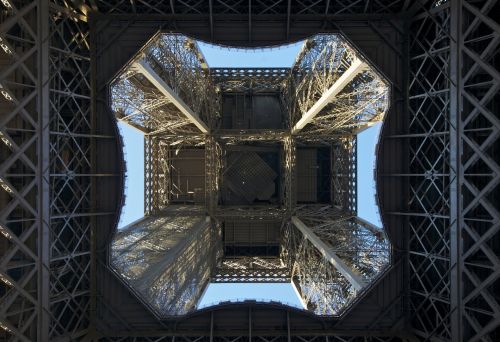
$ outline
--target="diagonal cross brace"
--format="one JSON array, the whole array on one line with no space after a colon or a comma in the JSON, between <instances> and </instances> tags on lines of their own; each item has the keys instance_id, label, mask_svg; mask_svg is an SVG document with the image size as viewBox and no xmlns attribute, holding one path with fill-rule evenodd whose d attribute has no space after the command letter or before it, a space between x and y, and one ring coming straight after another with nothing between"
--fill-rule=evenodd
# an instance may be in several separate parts
<instances>
[{"instance_id":1,"label":"diagonal cross brace","mask_svg":"<svg viewBox=\"0 0 500 342\"><path fill-rule=\"evenodd\" d=\"M292 129L292 133L297 133L305 127L309 123L313 120L316 115L342 91L354 78L356 76L360 73L368 68L368 65L364 62L357 58L351 63L351 65L320 98L301 118L295 125Z\"/></svg>"},{"instance_id":2,"label":"diagonal cross brace","mask_svg":"<svg viewBox=\"0 0 500 342\"><path fill-rule=\"evenodd\" d=\"M191 122L199 128L201 132L206 134L209 130L207 126L195 112L176 94L160 76L156 73L146 61L140 60L132 65L142 74L159 90L188 118Z\"/></svg>"},{"instance_id":3,"label":"diagonal cross brace","mask_svg":"<svg viewBox=\"0 0 500 342\"><path fill-rule=\"evenodd\" d=\"M356 291L361 290L366 284L364 280L340 259L334 251L325 243L308 227L297 217L293 215L292 219L292 223L299 229L306 239L310 241L323 256L325 258L347 279Z\"/></svg>"}]
</instances>

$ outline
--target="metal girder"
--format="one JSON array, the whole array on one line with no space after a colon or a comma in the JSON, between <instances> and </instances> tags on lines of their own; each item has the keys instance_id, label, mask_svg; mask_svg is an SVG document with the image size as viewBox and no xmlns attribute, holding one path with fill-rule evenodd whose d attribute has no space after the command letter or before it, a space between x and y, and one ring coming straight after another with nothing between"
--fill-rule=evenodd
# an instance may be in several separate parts
<instances>
[{"instance_id":1,"label":"metal girder","mask_svg":"<svg viewBox=\"0 0 500 342\"><path fill-rule=\"evenodd\" d=\"M281 257L292 270L292 279L295 288L305 307L309 310L320 315L337 315L343 311L349 304L355 296L356 291L351 284L317 249L291 222L284 226L282 237L283 239L283 247Z\"/></svg>"},{"instance_id":2,"label":"metal girder","mask_svg":"<svg viewBox=\"0 0 500 342\"><path fill-rule=\"evenodd\" d=\"M194 41L182 35L173 33L157 33L132 60L120 74L111 84L111 107L116 117L149 135L196 135L205 134L209 131L209 127L214 127L218 120L218 95L209 75L207 64L201 52Z\"/></svg>"},{"instance_id":3,"label":"metal girder","mask_svg":"<svg viewBox=\"0 0 500 342\"><path fill-rule=\"evenodd\" d=\"M500 326L500 319L492 313L499 311L500 303L493 293L498 290L490 285L498 280L498 244L492 242L499 233L498 196L492 196L499 181L498 158L492 148L500 135L498 118L490 110L499 104L495 96L500 88L498 71L494 71L498 55L500 24L493 22L493 8L498 5L497 1L478 3L462 0L420 5L410 28L411 45L410 92L410 132L413 142L411 150L412 174L408 175L412 189L410 223L410 268L411 305L414 312L413 327L415 334L426 340L433 339L479 341L495 340L494 330ZM432 323L427 317L433 317Z\"/></svg>"},{"instance_id":4,"label":"metal girder","mask_svg":"<svg viewBox=\"0 0 500 342\"><path fill-rule=\"evenodd\" d=\"M364 62L357 58L355 58L351 63L349 67L321 97L306 113L304 113L300 119L295 125L292 129L292 133L296 133L303 129L307 124L313 120L315 116L337 96L357 75L368 68L368 65Z\"/></svg>"},{"instance_id":5,"label":"metal girder","mask_svg":"<svg viewBox=\"0 0 500 342\"><path fill-rule=\"evenodd\" d=\"M64 339L77 339L86 333L89 325L90 281L90 240L93 218L110 214L102 212L91 203L91 183L101 177L116 177L115 173L95 172L93 144L98 140L109 139L109 134L96 134L91 114L90 95L91 91L88 28L84 18L61 12L54 2L36 1L25 3L5 1L0 4L2 16L0 27L0 89L2 103L0 107L1 156L0 176L3 188L0 192L0 218L2 255L0 273L7 275L2 282L10 284L1 300L0 324L3 328L2 335L6 340L39 341Z\"/></svg>"},{"instance_id":6,"label":"metal girder","mask_svg":"<svg viewBox=\"0 0 500 342\"><path fill-rule=\"evenodd\" d=\"M302 233L318 250L344 277L346 277L356 291L361 290L366 284L364 280L338 257L331 247L326 244L310 229L301 221L297 216L292 217L292 222Z\"/></svg>"},{"instance_id":7,"label":"metal girder","mask_svg":"<svg viewBox=\"0 0 500 342\"><path fill-rule=\"evenodd\" d=\"M217 237L220 233L220 228L210 222L210 218L201 216L184 216L180 211L177 215L161 216L150 216L135 222L119 232L113 240L111 247L111 265L143 302L154 310L160 317L185 314L193 310L209 280L215 266L215 261L220 257L221 247Z\"/></svg>"},{"instance_id":8,"label":"metal girder","mask_svg":"<svg viewBox=\"0 0 500 342\"><path fill-rule=\"evenodd\" d=\"M325 34L320 34L312 37L305 42L292 68L292 75L284 90L285 96L289 98L287 102L289 114L289 121L292 126L292 134L298 135L300 132L301 137L333 136L341 134L353 135L376 122L381 121L387 110L389 94L388 83L371 67L361 59L358 52L339 35Z\"/></svg>"},{"instance_id":9,"label":"metal girder","mask_svg":"<svg viewBox=\"0 0 500 342\"><path fill-rule=\"evenodd\" d=\"M246 92L250 91L255 92L274 92L279 91L290 76L290 68L210 68L210 75L216 85L224 92Z\"/></svg>"},{"instance_id":10,"label":"metal girder","mask_svg":"<svg viewBox=\"0 0 500 342\"><path fill-rule=\"evenodd\" d=\"M498 326L498 299L494 296L498 279L497 240L498 232L498 199L495 195L498 179L498 162L493 152L499 138L495 94L499 91L495 60L498 53L498 25L492 10L498 1L475 2L463 1L429 1L413 5L417 12L411 22L409 39L411 55L410 68L410 155L412 173L400 176L411 178L411 212L404 213L410 224L410 277L413 330L423 339L489 340ZM33 340L35 335L36 306L23 289L36 287L32 271L39 262L32 238L39 234L37 220L33 220L37 201L33 173L38 173L37 142L38 114L31 101L38 96L38 41L50 41L51 75L58 79L51 86L51 119L58 121L50 135L54 171L51 175L51 208L54 212L50 219L55 226L52 249L63 256L53 259L51 283L61 285L62 276L76 281L59 291L54 288L50 298L65 298L61 292L74 293L71 300L53 301L51 339L63 335L77 338L87 326L86 260L75 260L78 253L88 253L84 243L88 239L90 221L75 213L93 215L88 200L87 182L92 176L85 170L91 141L96 141L87 125L89 103L88 28L80 11L94 10L126 14L132 10L129 2L90 2L74 8L63 8L51 1L50 31L52 39L40 38L32 18L37 18L37 1L18 8L17 3L5 1L1 27L2 57L8 56L10 69L0 76L1 92L6 101L1 107L6 114L1 123L2 143L8 157L2 160L2 167L15 161L23 166L23 182L2 170L2 186L8 200L1 210L2 235L9 247L2 260L10 268L24 269L23 278L8 280L17 286L9 287L9 299L1 304L13 303L12 297L23 304L14 308L6 305L5 313L16 315L23 309L23 320L14 319L2 327L10 339L15 333L18 340ZM268 14L279 20L279 13L286 13L287 26L309 14L314 21L321 15L327 20L333 19L327 15L396 13L408 8L408 1L331 2L285 3L273 4L253 1L238 7L219 1L210 9L211 33L217 40L220 20L232 13ZM205 13L204 2L134 2L134 13L158 13L162 15L177 13ZM67 231L82 238L70 247L60 237ZM25 253L23 266L13 261L11 256L16 253ZM347 340L357 340L353 337L335 334L331 337ZM81 179L71 179L75 168L78 174L88 175ZM59 115L65 111L73 113L74 119ZM13 30L4 35L15 22L20 31ZM252 15L252 31L256 28L256 15ZM62 200L69 197L77 198L75 202L67 203ZM81 284L83 291L78 293L76 284ZM66 320L57 319L63 311ZM62 192L74 194L67 197L61 196ZM377 335L376 340L391 340ZM164 337L151 337L144 340L156 340ZM90 134L87 139L76 134ZM40 10L39 20L45 20Z\"/></svg>"},{"instance_id":11,"label":"metal girder","mask_svg":"<svg viewBox=\"0 0 500 342\"><path fill-rule=\"evenodd\" d=\"M341 18L350 18L357 15L366 20L370 16L362 16L372 14L392 14L404 12L410 7L408 1L379 1L371 0L363 2L353 1L342 3L326 0L312 2L270 1L246 2L235 4L230 1L209 1L201 3L195 2L178 2L172 1L159 4L153 1L146 1L139 3L135 3L136 12L145 14L176 15L181 18L183 13L193 13L200 14L200 20L206 21L207 27L211 28L208 33L214 33L214 25L209 25L210 22L215 23L227 16L232 17L239 15L245 19L245 26L248 27L249 13L253 15L255 21L259 19L258 15L267 18L271 17L285 19L285 26L290 31L291 22L302 17L318 20L318 16L325 17L332 15L337 15ZM113 13L126 14L131 13L131 5L119 3L95 3L94 7L102 13ZM245 35L245 41L249 38ZM381 18L376 16L374 18Z\"/></svg>"},{"instance_id":12,"label":"metal girder","mask_svg":"<svg viewBox=\"0 0 500 342\"><path fill-rule=\"evenodd\" d=\"M290 269L283 264L282 263L280 258L242 257L233 257L229 258L222 258L219 263L210 280L215 283L253 283L257 282L268 283L290 283Z\"/></svg>"},{"instance_id":13,"label":"metal girder","mask_svg":"<svg viewBox=\"0 0 500 342\"><path fill-rule=\"evenodd\" d=\"M202 133L208 133L208 127L192 109L188 107L184 101L175 93L151 67L147 62L143 60L139 60L133 64L133 67L137 69L141 73L165 96L194 124L197 126Z\"/></svg>"}]
</instances>

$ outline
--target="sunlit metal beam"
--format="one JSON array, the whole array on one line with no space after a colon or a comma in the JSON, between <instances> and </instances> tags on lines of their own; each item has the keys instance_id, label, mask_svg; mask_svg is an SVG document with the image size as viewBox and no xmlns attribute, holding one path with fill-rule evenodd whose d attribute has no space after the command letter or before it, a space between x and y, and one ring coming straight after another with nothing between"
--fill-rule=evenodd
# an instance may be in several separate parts
<instances>
[{"instance_id":1,"label":"sunlit metal beam","mask_svg":"<svg viewBox=\"0 0 500 342\"><path fill-rule=\"evenodd\" d=\"M364 62L357 58L351 63L351 65L320 98L301 118L295 125L292 130L292 133L296 133L303 129L306 125L312 121L316 115L342 91L354 78L356 76L363 71L368 68L368 65Z\"/></svg>"},{"instance_id":2,"label":"sunlit metal beam","mask_svg":"<svg viewBox=\"0 0 500 342\"><path fill-rule=\"evenodd\" d=\"M208 133L208 127L192 109L171 89L151 67L146 61L142 60L134 63L134 67L142 74L159 90L195 125L199 128L202 133Z\"/></svg>"},{"instance_id":3,"label":"sunlit metal beam","mask_svg":"<svg viewBox=\"0 0 500 342\"><path fill-rule=\"evenodd\" d=\"M292 217L292 222L302 233L306 239L310 241L327 260L347 279L356 290L360 290L366 285L363 279L357 274L339 258L335 252L325 243L308 227L301 221L297 216Z\"/></svg>"}]
</instances>

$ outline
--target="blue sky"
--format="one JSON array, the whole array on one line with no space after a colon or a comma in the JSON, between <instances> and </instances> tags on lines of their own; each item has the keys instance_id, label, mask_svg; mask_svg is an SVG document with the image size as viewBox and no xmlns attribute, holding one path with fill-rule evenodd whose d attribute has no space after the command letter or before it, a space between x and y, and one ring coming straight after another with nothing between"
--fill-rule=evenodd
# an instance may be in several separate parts
<instances>
[{"instance_id":1,"label":"blue sky","mask_svg":"<svg viewBox=\"0 0 500 342\"><path fill-rule=\"evenodd\" d=\"M124 141L124 149L127 172L125 192L126 198L125 204L122 210L119 227L122 227L142 217L144 210L144 140L141 132L125 124L119 123L120 130ZM271 49L245 50L223 48L203 43L198 43L210 67L291 67L302 44L298 43ZM375 200L375 186L373 176L373 170L375 158L374 152L381 124L378 124L358 134L358 165L357 169L358 189L358 215L368 221L380 226L380 220ZM281 301L299 307L303 307L291 284L210 284L200 302L200 306L227 300L260 299Z\"/></svg>"},{"instance_id":2,"label":"blue sky","mask_svg":"<svg viewBox=\"0 0 500 342\"><path fill-rule=\"evenodd\" d=\"M357 190L358 216L378 226L381 226L381 221L375 199L375 182L373 177L374 173L373 172L375 165L375 149L382 124L379 123L358 134L357 173Z\"/></svg>"},{"instance_id":3,"label":"blue sky","mask_svg":"<svg viewBox=\"0 0 500 342\"><path fill-rule=\"evenodd\" d=\"M206 290L198 305L199 308L216 304L221 301L242 301L246 299L253 299L261 301L278 301L288 305L297 307L302 309L303 305L296 294L294 289L290 283L270 283L250 284L240 283L236 284L218 283L216 284L210 284Z\"/></svg>"},{"instance_id":4,"label":"blue sky","mask_svg":"<svg viewBox=\"0 0 500 342\"><path fill-rule=\"evenodd\" d=\"M136 220L144 216L144 136L140 131L122 122L118 122L118 126L122 135L124 146L124 155L126 164L125 197L125 204L122 211L118 227L121 228Z\"/></svg>"}]
</instances>

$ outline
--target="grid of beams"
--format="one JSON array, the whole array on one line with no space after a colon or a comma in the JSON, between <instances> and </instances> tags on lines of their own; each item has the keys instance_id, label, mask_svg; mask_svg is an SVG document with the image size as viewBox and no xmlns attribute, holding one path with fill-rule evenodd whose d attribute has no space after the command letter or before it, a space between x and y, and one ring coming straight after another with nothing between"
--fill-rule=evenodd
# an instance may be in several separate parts
<instances>
[{"instance_id":1,"label":"grid of beams","mask_svg":"<svg viewBox=\"0 0 500 342\"><path fill-rule=\"evenodd\" d=\"M290 279L289 269L283 264L279 258L244 257L237 257L235 258L227 258L223 259L212 276L211 281L215 283L248 283L263 282L267 283L271 282L282 283L288 283Z\"/></svg>"},{"instance_id":2,"label":"grid of beams","mask_svg":"<svg viewBox=\"0 0 500 342\"><path fill-rule=\"evenodd\" d=\"M368 251L358 247L374 239L369 229L363 234L356 224L346 224L320 216L329 214L323 210L313 212L322 220L320 234L303 224L298 217L291 217L297 209L295 198L297 190L295 181L297 132L314 125L313 133L308 129L299 139L300 145L330 146L330 180L325 183L331 186L328 210L342 212L343 216L356 217L356 133L365 123L365 105L348 100L338 109L343 111L342 118L330 113L332 108L340 107L336 97L353 98L373 98L376 103L386 103L388 87L339 35L319 35L306 40L293 68L289 69L226 68L208 69L195 43L178 34L158 34L142 49L147 57L137 56L111 86L112 92L111 104L119 119L124 120L123 112L129 118L137 116L121 106L133 102L138 109L143 99L120 90L119 84L139 75L143 76L189 121L200 130L180 141L168 131L161 133L158 127L177 127L177 117L159 117L156 112L160 107L146 113L144 122L133 122L155 132L146 134L145 168L146 172L146 214L159 215L167 206L170 193L175 191L172 158L187 144L196 146L206 133L205 171L208 175L205 192L207 210L225 223L225 236L230 236L228 223L233 216L254 220L273 218L286 223L291 220L307 241L294 248L296 252L304 246L318 254L318 260L297 256L287 266L259 259L248 262L247 257L229 255L217 261L218 266L212 279L217 282L281 281L297 267L301 270L302 291L306 291L306 275L321 274L325 268L330 267L331 278L317 278L314 282L315 291L301 294L303 302L313 306L335 300L334 307L311 309L319 315L338 315L359 291L365 288L372 277L362 277L360 271L377 274L384 268L379 264L373 271L369 269L370 258L378 259L378 253L383 256L381 264L389 264L388 254L376 249ZM204 122L180 97L191 99L212 93L223 97L234 92L257 93L261 91L270 92L293 109L288 127L280 130L262 129L242 132L235 128L222 130L212 124L210 133ZM229 189L247 203L252 203L256 193L267 190L269 185L275 186L274 180L278 175L256 153L261 148L270 148L279 152L282 163L280 195L274 204L244 207L232 205L224 195ZM198 67L210 71L207 75L194 74L205 78L205 87L215 87L213 91L200 90L197 83L189 88L190 79L185 79L177 89L179 96L167 82L175 85L187 69ZM341 287L346 278L354 291L339 291L334 297L323 296L320 288ZM380 121L387 106L371 103L373 110L368 114L369 122ZM246 240L238 240L242 253L250 253L247 247L261 248L249 233ZM199 112L208 113L212 103L221 102L214 99L197 108ZM331 239L336 230L343 232L343 238L352 242L342 244L341 239ZM141 95L150 86L135 84L135 92ZM340 249L345 258L338 257L331 247ZM167 62L160 62L156 56L168 56ZM329 136L333 132L342 130L343 136ZM388 245L388 240L382 238L378 245ZM191 62L194 54L202 65ZM131 237L141 232L132 229L129 233ZM350 240L366 240L356 244ZM156 72L149 63L156 63ZM259 188L256 179L262 183L263 188ZM169 314L184 314L175 310ZM258 226L250 224L253 232ZM285 223L286 229L295 229ZM347 249L353 249L350 257ZM293 114L302 114L296 119ZM151 301L151 296L146 296L146 300ZM304 270L310 266L309 274ZM322 124L315 122L319 117ZM211 115L204 115L207 121Z\"/></svg>"},{"instance_id":3,"label":"grid of beams","mask_svg":"<svg viewBox=\"0 0 500 342\"><path fill-rule=\"evenodd\" d=\"M58 271L47 278L50 244L45 237L53 221L62 223L52 230L62 232L77 229L81 242L89 240L89 228L94 218L107 212L93 212L86 195L86 186L96 175L91 171L92 152L86 146L108 137L98 135L90 129L90 89L87 13L96 10L106 13L144 13L170 15L203 14L208 33L215 41L219 33L214 26L226 13L247 16L250 42L256 14L285 15L283 37L288 38L295 21L311 14L315 21L323 14L326 22L334 16L344 18L350 15L383 15L404 12L413 2L403 1L320 1L311 2L261 1L241 2L237 6L227 1L200 1L82 2L78 8L65 8L66 2L22 2L6 0L0 3L2 20L0 27L2 70L0 75L2 179L1 211L2 275L18 269L17 276L2 277L2 328L7 339L46 340L62 335L74 338L86 334L91 307L88 303L88 261L89 247L76 241ZM415 169L408 176L412 183L412 213L402 213L408 217L411 226L410 267L414 332L422 339L464 340L495 339L494 330L498 325L498 285L498 213L498 154L494 147L498 140L498 101L494 97L498 89L498 26L493 10L498 1L421 1L410 28L410 135L402 138L410 140L410 158ZM367 333L365 337L353 337L348 334L332 334L329 338L344 341L388 341L397 339ZM79 203L56 204L63 188L78 191ZM156 333L155 337L126 337L105 339L112 341L164 341L172 339ZM60 173L73 159L82 163L72 179ZM82 280L68 285L63 289L59 280L61 276ZM60 233L49 236L54 245L64 241ZM70 104L78 107L70 109L71 117L58 117ZM51 100L47 108L34 100L38 97ZM287 334L262 340L295 338ZM47 172L47 164L57 165L53 174ZM50 203L57 214L46 215ZM300 337L301 341L316 341L317 337ZM82 157L64 151L64 146ZM46 121L59 123L49 127ZM15 163L18 171L9 171Z\"/></svg>"},{"instance_id":4,"label":"grid of beams","mask_svg":"<svg viewBox=\"0 0 500 342\"><path fill-rule=\"evenodd\" d=\"M133 223L118 233L112 241L111 250L111 266L132 288L145 302L147 306L152 308L159 316L180 315L187 313L195 307L208 282L221 248L217 238L220 234L220 227L211 224L209 217L191 215L184 217L182 211L176 215L160 216L150 216Z\"/></svg>"},{"instance_id":5,"label":"grid of beams","mask_svg":"<svg viewBox=\"0 0 500 342\"><path fill-rule=\"evenodd\" d=\"M118 119L140 130L149 135L166 134L190 134L207 133L210 127L216 122L218 114L215 89L210 80L206 63L195 42L180 34L160 34L151 39L150 43L141 51L139 55L111 85L112 99L111 105Z\"/></svg>"},{"instance_id":6,"label":"grid of beams","mask_svg":"<svg viewBox=\"0 0 500 342\"><path fill-rule=\"evenodd\" d=\"M499 236L498 185L499 178L498 153L499 122L498 115L498 93L500 78L498 71L498 54L500 26L493 16L496 1L474 3L470 1L448 1L428 4L417 13L411 24L410 99L410 139L412 148L411 205L409 216L410 228L411 305L414 312L413 326L417 335L424 339L439 339L457 341L495 340L499 336L494 332L500 324L498 292Z\"/></svg>"},{"instance_id":7,"label":"grid of beams","mask_svg":"<svg viewBox=\"0 0 500 342\"><path fill-rule=\"evenodd\" d=\"M0 75L2 155L0 178L2 183L0 215L2 254L1 258L2 290L0 324L7 340L38 341L54 340L61 336L77 339L86 333L89 326L90 300L91 229L93 217L107 214L95 210L92 190L97 178L115 175L96 173L93 158L94 147L98 140L113 138L93 133L90 100L91 93L88 31L84 16L62 14L56 5L45 1L22 2L2 1L1 8L0 38L1 42L0 58L2 67Z\"/></svg>"},{"instance_id":8,"label":"grid of beams","mask_svg":"<svg viewBox=\"0 0 500 342\"><path fill-rule=\"evenodd\" d=\"M356 51L340 35L319 34L305 41L292 68L293 72L291 76L288 90L291 101L288 114L293 134L303 134L307 136L325 136L344 133L349 134L355 131L359 131L372 124L381 120L387 109L389 93L387 85L377 73L364 62Z\"/></svg>"}]
</instances>

